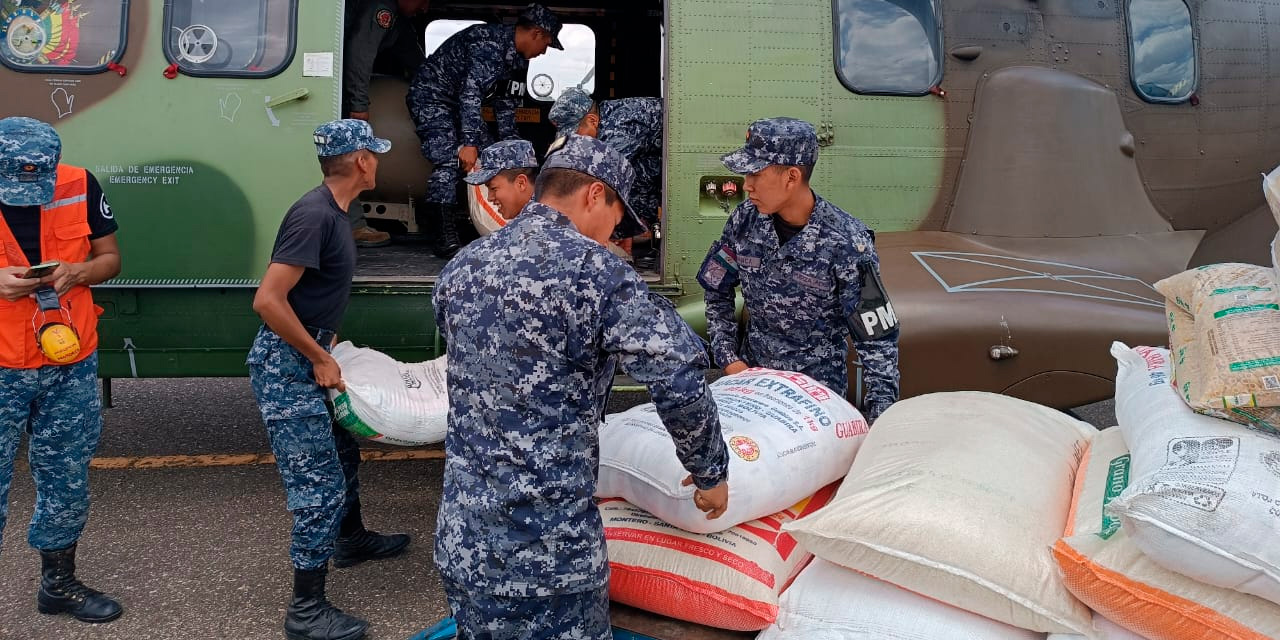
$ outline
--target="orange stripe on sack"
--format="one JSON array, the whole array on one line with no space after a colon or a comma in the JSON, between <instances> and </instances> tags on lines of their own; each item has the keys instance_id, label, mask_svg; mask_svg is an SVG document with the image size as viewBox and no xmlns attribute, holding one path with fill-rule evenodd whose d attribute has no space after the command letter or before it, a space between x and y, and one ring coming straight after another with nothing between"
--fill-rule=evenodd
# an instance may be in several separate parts
<instances>
[{"instance_id":1,"label":"orange stripe on sack","mask_svg":"<svg viewBox=\"0 0 1280 640\"><path fill-rule=\"evenodd\" d=\"M1085 604L1112 621L1140 634L1170 640L1273 640L1212 609L1137 581L1093 562L1062 539L1051 548L1057 562L1062 569L1068 589Z\"/></svg>"},{"instance_id":2,"label":"orange stripe on sack","mask_svg":"<svg viewBox=\"0 0 1280 640\"><path fill-rule=\"evenodd\" d=\"M480 204L482 208L491 219L500 227L506 226L507 222L502 216L491 207L487 198L479 185L472 185L475 197Z\"/></svg>"},{"instance_id":3,"label":"orange stripe on sack","mask_svg":"<svg viewBox=\"0 0 1280 640\"><path fill-rule=\"evenodd\" d=\"M773 590L777 584L774 576L756 563L703 542L655 533L619 527L605 527L606 539L611 542L627 542L668 549L721 564Z\"/></svg>"},{"instance_id":4,"label":"orange stripe on sack","mask_svg":"<svg viewBox=\"0 0 1280 640\"><path fill-rule=\"evenodd\" d=\"M778 606L739 595L711 584L674 573L643 567L610 562L610 597L615 601L669 617L727 630L744 631L762 630L777 619Z\"/></svg>"}]
</instances>

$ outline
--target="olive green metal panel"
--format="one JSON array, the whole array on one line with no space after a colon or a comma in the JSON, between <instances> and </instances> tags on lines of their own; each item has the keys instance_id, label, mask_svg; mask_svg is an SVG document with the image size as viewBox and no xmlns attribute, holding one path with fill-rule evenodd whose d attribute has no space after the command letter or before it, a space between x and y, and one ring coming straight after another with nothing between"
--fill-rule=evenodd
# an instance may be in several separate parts
<instances>
[{"instance_id":1,"label":"olive green metal panel","mask_svg":"<svg viewBox=\"0 0 1280 640\"><path fill-rule=\"evenodd\" d=\"M726 175L718 157L742 144L748 124L758 118L784 115L808 120L826 135L812 185L818 193L865 220L878 231L915 229L925 220L943 187L945 115L942 101L933 96L911 97L859 96L846 89L837 78L833 54L832 3L825 0L750 0L731 4L707 0L683 0L668 3L669 39L668 99L666 281L680 285L685 300L702 295L694 277L710 243L719 235L728 214L704 193L706 178Z\"/></svg>"},{"instance_id":2,"label":"olive green metal panel","mask_svg":"<svg viewBox=\"0 0 1280 640\"><path fill-rule=\"evenodd\" d=\"M298 8L296 53L287 69L272 78L200 78L181 75L169 80L164 73L168 62L163 53L164 2L134 2L129 19L146 25L145 31L128 42L129 50L141 49L141 55L110 97L62 120L42 112L48 100L21 101L0 107L0 116L11 110L54 122L65 144L64 161L89 168L105 186L121 228L123 272L118 284L251 283L263 272L283 212L303 192L320 181L311 135L316 124L334 118L338 112L342 0L305 0ZM305 52L333 52L335 60L331 76L303 77ZM268 109L268 101L283 96L298 98ZM59 79L74 82L74 75Z\"/></svg>"},{"instance_id":3,"label":"olive green metal panel","mask_svg":"<svg viewBox=\"0 0 1280 640\"><path fill-rule=\"evenodd\" d=\"M95 301L104 308L100 333L101 373L102 377L132 377L247 376L244 359L261 322L252 310L253 288L129 288L99 287L94 290ZM441 355L443 345L436 334L429 290L421 287L355 288L339 339L374 346L403 361L421 361Z\"/></svg>"}]
</instances>

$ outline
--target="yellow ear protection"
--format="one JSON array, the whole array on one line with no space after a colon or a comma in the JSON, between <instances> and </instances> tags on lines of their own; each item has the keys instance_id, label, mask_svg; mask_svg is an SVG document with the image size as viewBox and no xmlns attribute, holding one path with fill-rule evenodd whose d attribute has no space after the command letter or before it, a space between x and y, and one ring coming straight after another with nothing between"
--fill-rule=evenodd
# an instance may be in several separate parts
<instances>
[{"instance_id":1,"label":"yellow ear protection","mask_svg":"<svg viewBox=\"0 0 1280 640\"><path fill-rule=\"evenodd\" d=\"M52 287L44 286L36 290L35 297L39 308L31 321L40 350L50 360L59 364L65 364L74 360L80 353L81 346L78 333L72 325L69 315L61 305L58 295ZM49 320L49 313L57 311L61 319Z\"/></svg>"}]
</instances>

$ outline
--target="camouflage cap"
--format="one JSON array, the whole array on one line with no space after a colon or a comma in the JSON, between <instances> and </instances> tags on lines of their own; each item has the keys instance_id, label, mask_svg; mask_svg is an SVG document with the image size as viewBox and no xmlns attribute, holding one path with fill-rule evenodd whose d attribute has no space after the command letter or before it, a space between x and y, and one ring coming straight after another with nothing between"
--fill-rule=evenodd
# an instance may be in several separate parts
<instances>
[{"instance_id":1,"label":"camouflage cap","mask_svg":"<svg viewBox=\"0 0 1280 640\"><path fill-rule=\"evenodd\" d=\"M550 110L548 117L552 124L557 128L558 136L573 134L583 119L590 111L594 103L592 99L585 91L578 87L572 87L565 90L555 102Z\"/></svg>"},{"instance_id":2,"label":"camouflage cap","mask_svg":"<svg viewBox=\"0 0 1280 640\"><path fill-rule=\"evenodd\" d=\"M356 119L342 119L321 124L314 132L314 140L319 158L342 155L366 148L375 153L385 153L391 149L390 141L375 137L368 122Z\"/></svg>"},{"instance_id":3,"label":"camouflage cap","mask_svg":"<svg viewBox=\"0 0 1280 640\"><path fill-rule=\"evenodd\" d=\"M61 155L61 142L59 136L49 124L28 117L9 117L0 120L0 203L12 206L32 206L48 204L53 200L58 165Z\"/></svg>"},{"instance_id":4,"label":"camouflage cap","mask_svg":"<svg viewBox=\"0 0 1280 640\"><path fill-rule=\"evenodd\" d=\"M561 30L562 24L556 15L540 4L532 3L520 14L520 17L547 31L551 36L551 47L560 50L565 49L558 37Z\"/></svg>"},{"instance_id":5,"label":"camouflage cap","mask_svg":"<svg viewBox=\"0 0 1280 640\"><path fill-rule=\"evenodd\" d=\"M619 152L598 139L576 135L569 135L557 139L551 146L542 169L564 168L582 172L599 180L613 189L622 200L627 215L619 227L639 227L637 234L647 230L647 226L628 202L635 175L634 170L629 161Z\"/></svg>"},{"instance_id":6,"label":"camouflage cap","mask_svg":"<svg viewBox=\"0 0 1280 640\"><path fill-rule=\"evenodd\" d=\"M732 172L743 175L755 174L772 165L795 166L811 166L817 164L818 144L815 128L809 123L795 118L780 117L757 120L750 125L745 147L721 157L722 163Z\"/></svg>"},{"instance_id":7,"label":"camouflage cap","mask_svg":"<svg viewBox=\"0 0 1280 640\"><path fill-rule=\"evenodd\" d=\"M525 140L509 140L496 143L484 149L480 154L476 166L464 179L468 184L479 185L487 183L501 172L510 169L533 168L539 167L532 144Z\"/></svg>"}]
</instances>

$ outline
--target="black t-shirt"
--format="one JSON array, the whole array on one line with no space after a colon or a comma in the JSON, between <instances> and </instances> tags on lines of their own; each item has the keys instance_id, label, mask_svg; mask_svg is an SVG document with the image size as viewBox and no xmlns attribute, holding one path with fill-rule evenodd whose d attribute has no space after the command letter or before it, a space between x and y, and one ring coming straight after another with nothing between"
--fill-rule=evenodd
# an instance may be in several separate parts
<instances>
[{"instance_id":1,"label":"black t-shirt","mask_svg":"<svg viewBox=\"0 0 1280 640\"><path fill-rule=\"evenodd\" d=\"M0 212L30 264L35 265L43 262L41 253L41 206L11 206L0 203ZM113 234L119 229L101 186L92 173L87 172L87 190L88 220L91 232L89 236L91 240L101 238Z\"/></svg>"},{"instance_id":2,"label":"black t-shirt","mask_svg":"<svg viewBox=\"0 0 1280 640\"><path fill-rule=\"evenodd\" d=\"M772 217L773 226L779 238L779 246L783 246L791 239L802 231L805 225L796 226L786 223L779 214L774 214Z\"/></svg>"},{"instance_id":3,"label":"black t-shirt","mask_svg":"<svg viewBox=\"0 0 1280 640\"><path fill-rule=\"evenodd\" d=\"M339 208L328 188L322 185L307 193L291 207L282 221L272 253L271 262L306 268L298 283L289 292L288 301L302 323L310 327L337 331L348 303L356 260L356 248L346 213Z\"/></svg>"}]
</instances>

